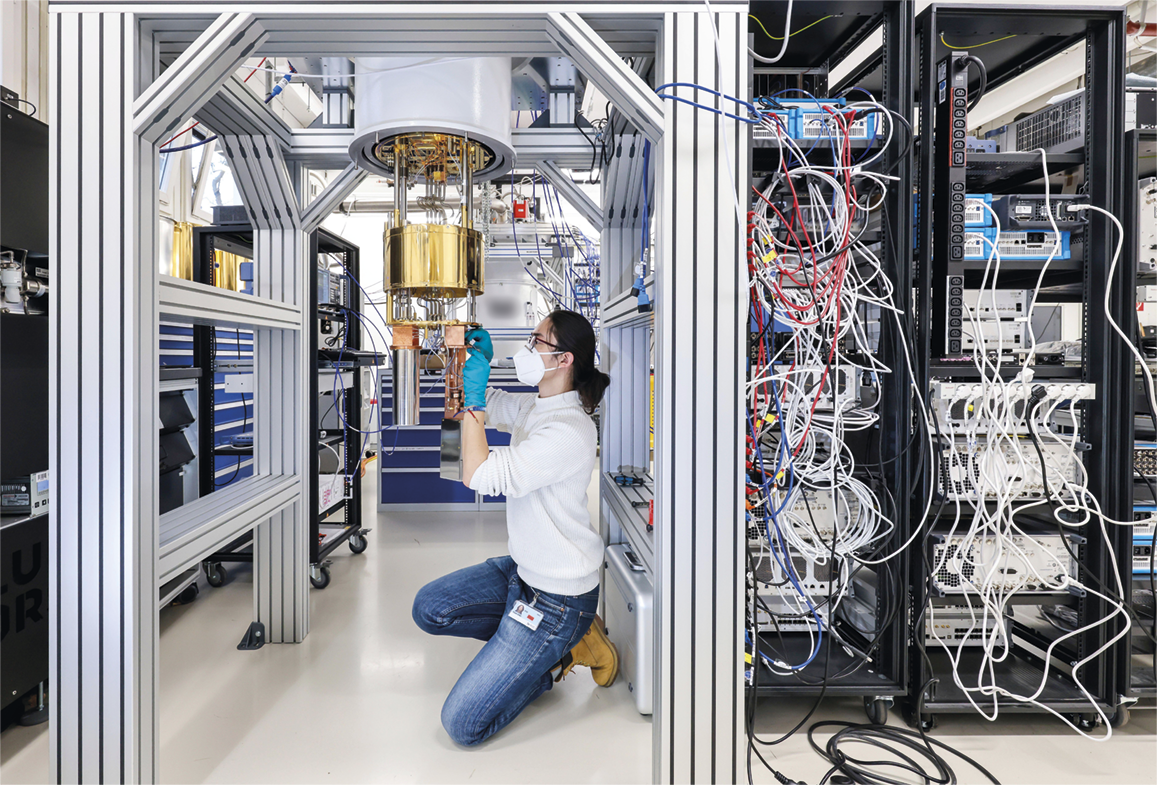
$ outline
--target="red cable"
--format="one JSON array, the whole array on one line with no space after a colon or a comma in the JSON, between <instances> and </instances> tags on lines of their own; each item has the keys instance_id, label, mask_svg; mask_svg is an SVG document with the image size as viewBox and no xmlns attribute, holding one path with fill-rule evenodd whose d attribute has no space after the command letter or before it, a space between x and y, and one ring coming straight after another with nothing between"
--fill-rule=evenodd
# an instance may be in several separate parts
<instances>
[{"instance_id":1,"label":"red cable","mask_svg":"<svg viewBox=\"0 0 1157 785\"><path fill-rule=\"evenodd\" d=\"M173 141L184 134L192 130L199 125L199 121L195 123L172 137L161 145L160 144L160 148L163 148L170 144Z\"/></svg>"},{"instance_id":2,"label":"red cable","mask_svg":"<svg viewBox=\"0 0 1157 785\"><path fill-rule=\"evenodd\" d=\"M167 146L173 141L186 133L190 132L199 125L199 120L190 126L169 139L160 145L160 149ZM263 58L260 62L243 81L243 83L247 82L257 71L266 62L267 58Z\"/></svg>"},{"instance_id":3,"label":"red cable","mask_svg":"<svg viewBox=\"0 0 1157 785\"><path fill-rule=\"evenodd\" d=\"M257 66L252 69L250 74L243 80L243 83L247 83L262 65L266 62L267 58L262 58L261 62Z\"/></svg>"}]
</instances>

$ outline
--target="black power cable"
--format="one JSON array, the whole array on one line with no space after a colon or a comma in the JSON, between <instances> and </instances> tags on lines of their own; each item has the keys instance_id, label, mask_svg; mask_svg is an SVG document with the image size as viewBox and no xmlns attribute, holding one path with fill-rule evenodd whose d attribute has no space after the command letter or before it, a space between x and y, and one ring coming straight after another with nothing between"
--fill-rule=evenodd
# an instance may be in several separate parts
<instances>
[{"instance_id":1,"label":"black power cable","mask_svg":"<svg viewBox=\"0 0 1157 785\"><path fill-rule=\"evenodd\" d=\"M933 748L939 748L965 761L996 785L1000 785L999 780L975 760L945 743L927 737L921 729L918 733L907 729L875 725L860 725L846 722L824 721L812 725L808 731L808 740L813 750L832 764L832 768L826 773L819 785L824 785L838 772L852 783L867 785L906 785L906 780L886 776L877 770L883 768L894 768L914 775L926 783L941 785L956 785L957 776L945 758ZM901 760L865 760L850 756L841 746L858 743L880 748ZM822 748L815 740L817 730L833 727L839 729ZM931 768L918 762L917 757L922 758Z\"/></svg>"},{"instance_id":2,"label":"black power cable","mask_svg":"<svg viewBox=\"0 0 1157 785\"><path fill-rule=\"evenodd\" d=\"M983 97L987 88L987 70L982 60L978 57L974 55L966 55L961 60L966 64L971 64L976 66L980 80L980 84L975 96L969 103L967 107L967 111L971 112Z\"/></svg>"},{"instance_id":3,"label":"black power cable","mask_svg":"<svg viewBox=\"0 0 1157 785\"><path fill-rule=\"evenodd\" d=\"M577 112L575 114L574 125L582 134L590 144L592 148L592 156L590 168L590 184L596 184L600 181L595 179L595 166L599 152L598 146L582 126L579 121L583 116Z\"/></svg>"}]
</instances>

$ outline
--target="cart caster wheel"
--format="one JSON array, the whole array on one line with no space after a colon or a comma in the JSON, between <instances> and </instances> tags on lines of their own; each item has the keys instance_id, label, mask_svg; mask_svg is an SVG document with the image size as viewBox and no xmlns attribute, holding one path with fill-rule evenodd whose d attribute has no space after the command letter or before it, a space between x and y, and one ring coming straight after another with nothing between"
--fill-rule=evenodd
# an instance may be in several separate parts
<instances>
[{"instance_id":1,"label":"cart caster wheel","mask_svg":"<svg viewBox=\"0 0 1157 785\"><path fill-rule=\"evenodd\" d=\"M1082 714L1077 724L1080 729L1088 731L1094 729L1101 724L1100 717L1099 715L1095 715Z\"/></svg>"},{"instance_id":2,"label":"cart caster wheel","mask_svg":"<svg viewBox=\"0 0 1157 785\"><path fill-rule=\"evenodd\" d=\"M185 605L192 603L199 596L199 587L195 582L186 587L176 598L176 604Z\"/></svg>"},{"instance_id":3,"label":"cart caster wheel","mask_svg":"<svg viewBox=\"0 0 1157 785\"><path fill-rule=\"evenodd\" d=\"M919 722L919 729L925 733L928 733L932 731L938 726L937 715L921 715Z\"/></svg>"},{"instance_id":4,"label":"cart caster wheel","mask_svg":"<svg viewBox=\"0 0 1157 785\"><path fill-rule=\"evenodd\" d=\"M355 554L361 554L367 549L368 543L364 534L359 533L351 536L348 540L348 544L351 551Z\"/></svg>"},{"instance_id":5,"label":"cart caster wheel","mask_svg":"<svg viewBox=\"0 0 1157 785\"><path fill-rule=\"evenodd\" d=\"M884 699L868 697L864 697L864 707L869 723L876 725L886 725L888 718L890 705L888 701Z\"/></svg>"},{"instance_id":6,"label":"cart caster wheel","mask_svg":"<svg viewBox=\"0 0 1157 785\"><path fill-rule=\"evenodd\" d=\"M331 578L330 570L328 566L323 566L319 567L311 565L310 580L313 587L320 590L325 588L330 584Z\"/></svg>"},{"instance_id":7,"label":"cart caster wheel","mask_svg":"<svg viewBox=\"0 0 1157 785\"><path fill-rule=\"evenodd\" d=\"M1116 729L1121 728L1129 722L1130 716L1129 706L1125 704L1118 705L1115 712L1109 716L1109 724L1111 728Z\"/></svg>"},{"instance_id":8,"label":"cart caster wheel","mask_svg":"<svg viewBox=\"0 0 1157 785\"><path fill-rule=\"evenodd\" d=\"M215 588L223 586L227 579L228 575L227 570L218 562L211 562L206 565L206 578L209 585Z\"/></svg>"}]
</instances>

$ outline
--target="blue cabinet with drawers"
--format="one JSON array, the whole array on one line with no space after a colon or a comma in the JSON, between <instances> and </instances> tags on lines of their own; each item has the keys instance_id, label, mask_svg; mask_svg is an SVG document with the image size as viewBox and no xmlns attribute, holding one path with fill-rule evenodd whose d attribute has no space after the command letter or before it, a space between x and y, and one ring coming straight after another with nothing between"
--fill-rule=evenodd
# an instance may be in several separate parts
<instances>
[{"instance_id":1,"label":"blue cabinet with drawers","mask_svg":"<svg viewBox=\"0 0 1157 785\"><path fill-rule=\"evenodd\" d=\"M388 372L382 374L381 413L384 431L381 437L379 510L502 510L505 505L505 496L490 497L477 494L459 482L442 479L439 474L440 429L443 416L444 386L433 378L421 384L419 425L392 430L392 381ZM537 393L536 388L524 385L511 376L502 376L496 368L491 378L491 386L514 393ZM510 444L510 434L487 427L488 445L503 446Z\"/></svg>"}]
</instances>

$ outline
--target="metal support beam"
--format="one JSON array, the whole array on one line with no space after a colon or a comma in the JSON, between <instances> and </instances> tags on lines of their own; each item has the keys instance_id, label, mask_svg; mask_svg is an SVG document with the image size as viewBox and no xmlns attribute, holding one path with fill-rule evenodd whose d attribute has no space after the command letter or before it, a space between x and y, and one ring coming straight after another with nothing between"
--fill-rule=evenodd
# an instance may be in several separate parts
<instances>
[{"instance_id":1,"label":"metal support beam","mask_svg":"<svg viewBox=\"0 0 1157 785\"><path fill-rule=\"evenodd\" d=\"M53 782L156 781L159 775L156 755L158 434L159 348L156 301L157 157L155 145L126 132L133 127L133 98L154 76L152 42L141 40L136 16L126 13L60 13L54 7L50 16L50 245L54 279L50 292L50 466L53 498L49 516L50 590L45 609L50 619L49 671L51 684L49 777Z\"/></svg>"},{"instance_id":2,"label":"metal support beam","mask_svg":"<svg viewBox=\"0 0 1157 785\"><path fill-rule=\"evenodd\" d=\"M160 516L159 583L164 583L218 550L295 502L297 498L297 478L277 476L252 476L244 479L223 489Z\"/></svg>"},{"instance_id":3,"label":"metal support beam","mask_svg":"<svg viewBox=\"0 0 1157 785\"><path fill-rule=\"evenodd\" d=\"M205 127L220 135L267 137L274 138L281 147L288 147L293 143L294 134L286 123L279 117L239 78L232 76L226 80L197 113L197 117Z\"/></svg>"},{"instance_id":4,"label":"metal support beam","mask_svg":"<svg viewBox=\"0 0 1157 785\"><path fill-rule=\"evenodd\" d=\"M309 631L308 532L308 455L313 433L306 394L311 363L307 355L309 340L303 330L309 329L308 287L314 278L307 268L309 241L280 146L274 137L224 135L223 142L254 229L254 295L297 306L300 320L298 330L257 329L254 333L255 387L254 398L255 474L297 476L299 499L256 528L254 539L254 620L266 625L268 643L300 642Z\"/></svg>"},{"instance_id":5,"label":"metal support beam","mask_svg":"<svg viewBox=\"0 0 1157 785\"><path fill-rule=\"evenodd\" d=\"M259 1L234 5L259 14L271 37L261 49L261 54L271 57L368 57L401 56L471 57L480 56L547 57L558 55L557 48L543 35L544 15L521 3L477 3L456 6L458 13L448 13L427 2L400 2L383 5L350 3L293 3L265 4ZM585 5L585 19L621 57L653 56L662 12L676 4L637 2L616 8ZM174 9L165 16L152 14L166 3L158 2L149 9L148 22L163 35L158 41L162 57L175 57L192 43L213 19L191 4L168 4ZM574 7L579 4L557 4L553 7Z\"/></svg>"},{"instance_id":6,"label":"metal support beam","mask_svg":"<svg viewBox=\"0 0 1157 785\"><path fill-rule=\"evenodd\" d=\"M282 152L275 139L262 136L239 136L225 135L221 137L238 188L241 193L253 227L262 229L281 228L301 229L302 223L297 197L293 189Z\"/></svg>"},{"instance_id":7,"label":"metal support beam","mask_svg":"<svg viewBox=\"0 0 1157 785\"><path fill-rule=\"evenodd\" d=\"M218 17L134 103L134 132L148 142L157 142L173 133L193 109L202 105L207 97L216 93L222 80L234 71L268 36L254 15L249 13L225 13Z\"/></svg>"},{"instance_id":8,"label":"metal support beam","mask_svg":"<svg viewBox=\"0 0 1157 785\"><path fill-rule=\"evenodd\" d=\"M352 194L369 173L358 168L351 162L307 207L302 217L304 231L308 233L312 232L320 226L328 216L338 208L346 198Z\"/></svg>"},{"instance_id":9,"label":"metal support beam","mask_svg":"<svg viewBox=\"0 0 1157 785\"><path fill-rule=\"evenodd\" d=\"M225 328L241 328L260 327L270 329L299 330L303 321L300 307L163 275L158 277L158 314L160 319Z\"/></svg>"},{"instance_id":10,"label":"metal support beam","mask_svg":"<svg viewBox=\"0 0 1157 785\"><path fill-rule=\"evenodd\" d=\"M742 776L740 751L743 737L743 582L744 572L743 443L744 329L747 318L745 235L736 204L746 204L749 178L749 126L681 104L668 106L662 144L653 154L661 161L656 262L656 401L655 446L656 596L659 639L655 704L655 777L658 782L739 782ZM748 96L746 7L715 5L715 13L667 13L658 71L663 82L695 82L729 95ZM718 28L720 52L716 54L712 16Z\"/></svg>"},{"instance_id":11,"label":"metal support beam","mask_svg":"<svg viewBox=\"0 0 1157 785\"><path fill-rule=\"evenodd\" d=\"M350 163L348 149L353 140L353 129L325 128L294 129L291 135L291 142L285 153L287 161L298 162L312 169L342 169Z\"/></svg>"},{"instance_id":12,"label":"metal support beam","mask_svg":"<svg viewBox=\"0 0 1157 785\"><path fill-rule=\"evenodd\" d=\"M547 35L565 55L571 59L585 76L621 111L628 116L639 130L655 144L664 133L664 114L661 102L655 93L595 31L576 12L548 13Z\"/></svg>"},{"instance_id":13,"label":"metal support beam","mask_svg":"<svg viewBox=\"0 0 1157 785\"><path fill-rule=\"evenodd\" d=\"M588 221L592 224L596 231L601 232L603 227L603 213L601 207L594 202L589 196L579 189L569 176L565 173L551 160L538 165L538 169L557 190L562 197L572 206Z\"/></svg>"},{"instance_id":14,"label":"metal support beam","mask_svg":"<svg viewBox=\"0 0 1157 785\"><path fill-rule=\"evenodd\" d=\"M169 81L156 82L161 61L174 63L219 17L175 3L140 3L131 14L111 0L51 6L52 225L57 284L52 290L52 468L55 493L50 522L52 651L51 777L56 781L155 781L159 776L156 753L158 320L156 142L180 110L236 144L235 174L254 222L256 297L306 310L311 282L304 219L282 153L300 166L327 159L346 165L345 149L288 129L239 78L229 77L203 107L190 98L150 100L181 83L212 94L184 60ZM740 547L740 340L745 289L742 228L732 222L729 170L742 187L747 167L745 136L734 124L686 107L667 109L621 57L650 57L660 34L662 81L690 81L746 96L744 3L716 2L724 73L718 73L709 18L695 3L644 1L598 8L585 19L567 11L591 6L559 2L549 16L518 1L447 7L409 2L391 4L245 3L229 11L255 14L269 36L260 53L272 56L549 56L564 52L656 146L658 243L656 271L660 412L656 425L657 515L656 583L660 618L656 713L656 777L665 780L735 780L741 726ZM254 613L273 641L300 641L309 629L305 486L314 426L308 419L309 344L300 321L295 328L258 328L255 337L255 466L257 475L292 478L294 499L255 530ZM568 169L590 166L591 143L570 129L533 129L538 159L519 144L523 164L547 161ZM624 260L638 240L633 217L620 212L620 226L603 225ZM213 66L218 80L237 44L218 32L210 44L230 54ZM617 344L640 356L646 328L632 323L636 335ZM632 379L633 410L647 387ZM132 102L156 84L137 108Z\"/></svg>"}]
</instances>

